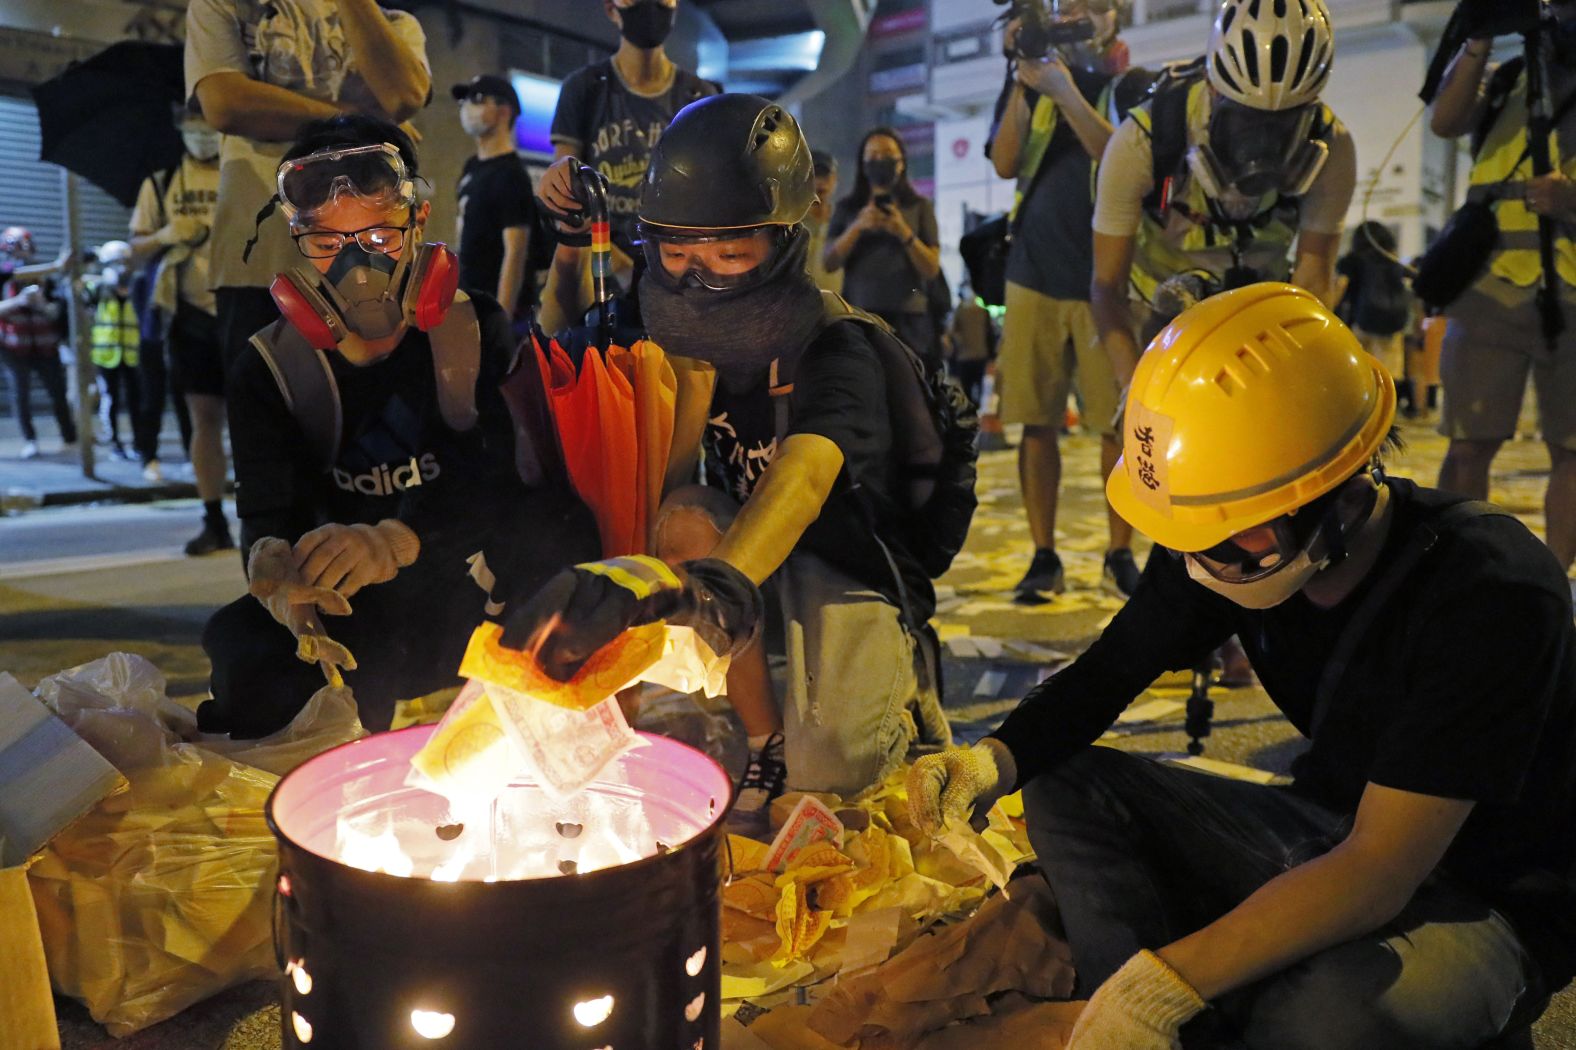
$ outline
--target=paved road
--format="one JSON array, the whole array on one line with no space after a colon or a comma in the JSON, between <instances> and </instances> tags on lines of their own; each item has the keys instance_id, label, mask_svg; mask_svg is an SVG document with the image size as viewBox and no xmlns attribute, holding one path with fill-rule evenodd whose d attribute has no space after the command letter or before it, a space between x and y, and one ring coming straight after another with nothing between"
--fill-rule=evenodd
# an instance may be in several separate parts
<instances>
[{"instance_id":1,"label":"paved road","mask_svg":"<svg viewBox=\"0 0 1576 1050\"><path fill-rule=\"evenodd\" d=\"M244 591L240 560L233 553L189 560L179 553L198 515L194 502L39 510L0 520L0 666L30 684L41 676L121 648L153 659L170 679L171 693L191 700L205 688L207 671L198 643L202 623L213 609ZM974 737L1003 716L1030 683L1090 641L1120 604L1098 587L1105 526L1092 440L1077 437L1066 444L1067 468L1059 541L1072 590L1052 604L1028 608L1006 601L1006 592L1026 566L1029 551L1010 452L989 454L983 463L980 508L968 547L944 582L938 624L948 643L947 700L960 737ZM62 1038L67 1050L115 1046L119 1050L270 1050L278 1046L277 1015L269 988L252 985L226 994L123 1042L113 1042L73 1004L62 1004ZM1299 748L1296 735L1255 687L1216 694L1220 703L1207 757L1280 772ZM1161 682L1134 706L1112 742L1122 748L1152 753L1181 751L1182 679ZM1538 446L1519 441L1508 447L1496 472L1494 497L1541 531L1541 493L1548 462ZM1576 995L1568 993L1556 1001L1538 1028L1539 1050L1576 1050ZM1428 484L1436 473L1443 442L1419 428L1409 428L1410 449L1395 469Z\"/></svg>"}]
</instances>

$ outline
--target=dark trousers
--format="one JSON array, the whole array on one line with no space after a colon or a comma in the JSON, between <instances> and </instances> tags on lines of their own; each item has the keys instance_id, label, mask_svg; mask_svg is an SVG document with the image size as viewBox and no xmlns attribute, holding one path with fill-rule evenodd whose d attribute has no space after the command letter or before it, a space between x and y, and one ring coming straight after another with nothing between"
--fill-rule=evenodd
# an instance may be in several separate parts
<instances>
[{"instance_id":1,"label":"dark trousers","mask_svg":"<svg viewBox=\"0 0 1576 1050\"><path fill-rule=\"evenodd\" d=\"M278 318L279 311L267 288L243 287L222 287L215 290L217 328L222 366L226 376L233 374L234 363L246 349L251 336Z\"/></svg>"},{"instance_id":2,"label":"dark trousers","mask_svg":"<svg viewBox=\"0 0 1576 1050\"><path fill-rule=\"evenodd\" d=\"M1276 876L1329 850L1346 834L1349 820L1289 790L1208 776L1096 745L1026 786L1024 796L1030 838L1056 897L1078 974L1074 998L1086 998L1135 952L1163 946L1216 920ZM1220 998L1213 1010L1184 1029L1184 1046L1245 1046L1251 1050L1431 1050L1475 1047L1536 1017L1546 999L1537 968L1506 921L1473 895L1432 876L1397 918L1369 934L1320 952L1271 977Z\"/></svg>"},{"instance_id":3,"label":"dark trousers","mask_svg":"<svg viewBox=\"0 0 1576 1050\"><path fill-rule=\"evenodd\" d=\"M178 377L168 368L165 341L144 340L139 348L141 399L135 430L135 444L144 464L157 458L165 408L171 397L174 380ZM189 455L191 432L190 415L181 390L173 389L173 406L184 454Z\"/></svg>"},{"instance_id":4,"label":"dark trousers","mask_svg":"<svg viewBox=\"0 0 1576 1050\"><path fill-rule=\"evenodd\" d=\"M985 359L966 361L953 361L952 372L973 404L979 409L987 363Z\"/></svg>"},{"instance_id":5,"label":"dark trousers","mask_svg":"<svg viewBox=\"0 0 1576 1050\"><path fill-rule=\"evenodd\" d=\"M119 417L123 410L132 422L132 435L134 442L138 435L140 414L141 396L140 376L137 367L123 364L111 368L97 367L101 397L100 415L107 440L114 445L120 445L119 426Z\"/></svg>"},{"instance_id":6,"label":"dark trousers","mask_svg":"<svg viewBox=\"0 0 1576 1050\"><path fill-rule=\"evenodd\" d=\"M355 695L363 724L372 730L387 729L396 701L422 695L454 684L469 635L482 618L485 595L467 576L464 561L440 567L424 552L417 564L401 571L394 580L366 588L351 598L352 613L345 617L321 616L325 632L350 650L359 665L344 676ZM202 644L211 664L211 699L198 708L199 728L243 738L261 737L284 727L326 681L319 667L296 659L296 640L255 598L247 595L216 611L204 629Z\"/></svg>"},{"instance_id":7,"label":"dark trousers","mask_svg":"<svg viewBox=\"0 0 1576 1050\"><path fill-rule=\"evenodd\" d=\"M34 375L38 376L49 396L62 440L68 444L76 441L77 433L71 407L67 398L65 374L57 349L33 353L17 353L7 350L0 350L0 356L10 376L17 418L23 438L27 441L36 441L37 435L33 420L31 400L31 382Z\"/></svg>"}]
</instances>

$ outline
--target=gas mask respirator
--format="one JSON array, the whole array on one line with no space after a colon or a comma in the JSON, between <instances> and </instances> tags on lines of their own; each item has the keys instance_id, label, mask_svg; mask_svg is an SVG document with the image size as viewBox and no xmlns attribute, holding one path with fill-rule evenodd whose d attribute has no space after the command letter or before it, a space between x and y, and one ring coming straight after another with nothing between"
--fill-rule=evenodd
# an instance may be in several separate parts
<instances>
[{"instance_id":1,"label":"gas mask respirator","mask_svg":"<svg viewBox=\"0 0 1576 1050\"><path fill-rule=\"evenodd\" d=\"M276 276L269 289L283 316L315 349L333 350L351 333L366 341L384 340L397 334L407 324L425 332L441 323L456 294L458 275L457 258L442 243L424 243L402 253L399 259L368 251L354 240L348 242L325 274L308 267L295 267Z\"/></svg>"},{"instance_id":2,"label":"gas mask respirator","mask_svg":"<svg viewBox=\"0 0 1576 1050\"><path fill-rule=\"evenodd\" d=\"M1328 159L1328 144L1314 134L1320 110L1317 104L1279 111L1258 110L1227 99L1215 99L1205 141L1190 148L1187 155L1188 170L1208 198L1230 219L1246 221L1262 209L1264 198L1271 193L1297 198L1309 190Z\"/></svg>"}]
</instances>

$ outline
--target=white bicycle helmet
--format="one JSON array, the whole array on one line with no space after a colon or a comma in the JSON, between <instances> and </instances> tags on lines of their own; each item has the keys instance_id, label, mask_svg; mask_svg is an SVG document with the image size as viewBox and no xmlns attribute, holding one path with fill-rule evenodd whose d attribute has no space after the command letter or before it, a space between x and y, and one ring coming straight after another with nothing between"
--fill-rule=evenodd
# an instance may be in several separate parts
<instances>
[{"instance_id":1,"label":"white bicycle helmet","mask_svg":"<svg viewBox=\"0 0 1576 1050\"><path fill-rule=\"evenodd\" d=\"M1224 0L1213 26L1207 53L1208 80L1222 96L1254 109L1275 111L1293 108L1316 101L1330 74L1334 54L1333 29L1324 0Z\"/></svg>"}]
</instances>

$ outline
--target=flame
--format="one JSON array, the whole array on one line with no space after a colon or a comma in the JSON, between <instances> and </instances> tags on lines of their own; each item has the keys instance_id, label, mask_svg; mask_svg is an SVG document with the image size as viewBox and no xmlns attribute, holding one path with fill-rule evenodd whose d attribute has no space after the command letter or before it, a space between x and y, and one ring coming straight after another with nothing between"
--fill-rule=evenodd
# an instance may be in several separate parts
<instances>
[{"instance_id":1,"label":"flame","mask_svg":"<svg viewBox=\"0 0 1576 1050\"><path fill-rule=\"evenodd\" d=\"M428 1039L441 1039L450 1034L455 1026L455 1019L452 1014L441 1012L416 1009L411 1012L410 1018L413 1029L420 1035Z\"/></svg>"},{"instance_id":2,"label":"flame","mask_svg":"<svg viewBox=\"0 0 1576 1050\"><path fill-rule=\"evenodd\" d=\"M313 1028L309 1021L298 1012L292 1012L291 1017L292 1027L298 1040L303 1043L310 1043L313 1037Z\"/></svg>"},{"instance_id":3,"label":"flame","mask_svg":"<svg viewBox=\"0 0 1576 1050\"><path fill-rule=\"evenodd\" d=\"M574 1017L584 1027L593 1027L605 1021L611 1014L615 1000L612 995L605 995L599 998L576 1003L573 1008Z\"/></svg>"},{"instance_id":4,"label":"flame","mask_svg":"<svg viewBox=\"0 0 1576 1050\"><path fill-rule=\"evenodd\" d=\"M355 828L347 822L340 821L338 859L343 863L369 872L383 872L399 876L411 876L414 872L414 863L400 844L391 818L383 831L375 835L370 835Z\"/></svg>"},{"instance_id":5,"label":"flame","mask_svg":"<svg viewBox=\"0 0 1576 1050\"><path fill-rule=\"evenodd\" d=\"M286 965L286 972L291 978L296 991L303 996L310 994L313 986L313 981L304 964L304 960L293 960Z\"/></svg>"}]
</instances>

